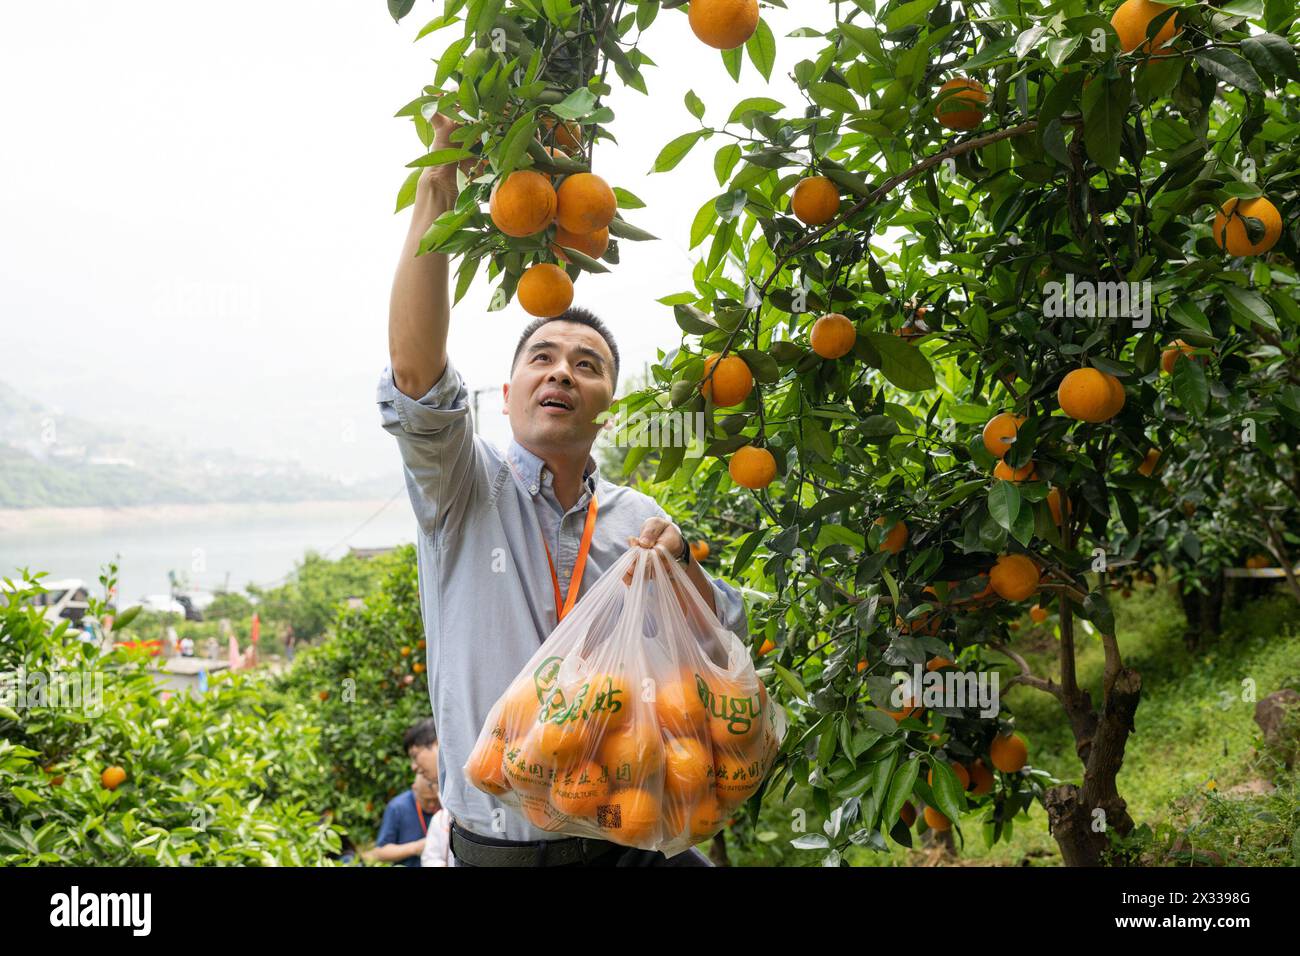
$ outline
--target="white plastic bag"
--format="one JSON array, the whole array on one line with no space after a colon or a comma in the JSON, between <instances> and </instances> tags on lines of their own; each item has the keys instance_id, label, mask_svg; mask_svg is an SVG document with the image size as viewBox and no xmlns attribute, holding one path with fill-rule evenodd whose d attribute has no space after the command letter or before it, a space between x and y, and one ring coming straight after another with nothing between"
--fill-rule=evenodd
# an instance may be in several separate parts
<instances>
[{"instance_id":1,"label":"white plastic bag","mask_svg":"<svg viewBox=\"0 0 1300 956\"><path fill-rule=\"evenodd\" d=\"M783 709L772 704L742 641L719 624L682 568L660 548L632 547L568 613L492 708L464 770L470 783L520 811L537 827L560 834L595 838L673 855L713 835L740 804L758 790L785 736Z\"/></svg>"}]
</instances>

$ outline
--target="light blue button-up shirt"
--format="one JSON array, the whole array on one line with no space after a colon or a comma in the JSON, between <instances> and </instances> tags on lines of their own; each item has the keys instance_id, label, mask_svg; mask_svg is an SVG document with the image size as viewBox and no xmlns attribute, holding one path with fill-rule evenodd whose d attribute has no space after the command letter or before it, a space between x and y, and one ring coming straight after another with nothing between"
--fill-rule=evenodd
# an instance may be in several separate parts
<instances>
[{"instance_id":1,"label":"light blue button-up shirt","mask_svg":"<svg viewBox=\"0 0 1300 956\"><path fill-rule=\"evenodd\" d=\"M440 743L439 784L441 800L462 827L484 835L513 840L555 839L557 835L536 828L520 814L469 784L462 771L490 709L557 624L553 590L543 539L550 548L562 592L566 596L592 492L597 495L599 512L578 599L628 550L627 538L638 535L647 517L669 517L653 499L633 489L605 481L589 456L581 496L567 512L554 495L550 473L541 459L513 440L504 454L472 432L466 385L449 360L442 378L418 401L402 394L385 368L376 393L383 427L397 438L408 491L419 529L417 543L420 601L425 633L430 697ZM748 636L744 602L735 587L716 579L712 581L718 621L743 639Z\"/></svg>"}]
</instances>

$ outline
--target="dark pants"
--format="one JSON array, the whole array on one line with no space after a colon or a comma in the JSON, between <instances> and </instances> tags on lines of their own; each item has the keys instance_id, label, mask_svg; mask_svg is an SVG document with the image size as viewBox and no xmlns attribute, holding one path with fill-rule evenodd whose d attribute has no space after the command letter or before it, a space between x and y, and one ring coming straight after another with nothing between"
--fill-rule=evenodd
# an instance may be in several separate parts
<instances>
[{"instance_id":1,"label":"dark pants","mask_svg":"<svg viewBox=\"0 0 1300 956\"><path fill-rule=\"evenodd\" d=\"M661 852L626 847L609 842L608 849L584 862L565 864L561 867L645 867L714 866L708 857L694 847L670 857ZM475 833L475 841L498 846L515 847L536 845L528 842L503 840L484 836ZM458 859L452 853L453 866L463 867L472 865Z\"/></svg>"}]
</instances>

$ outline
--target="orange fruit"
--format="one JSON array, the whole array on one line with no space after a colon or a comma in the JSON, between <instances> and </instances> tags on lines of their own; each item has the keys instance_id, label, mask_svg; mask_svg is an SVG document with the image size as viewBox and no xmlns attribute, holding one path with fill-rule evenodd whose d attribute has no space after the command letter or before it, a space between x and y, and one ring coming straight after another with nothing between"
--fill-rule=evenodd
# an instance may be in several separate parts
<instances>
[{"instance_id":1,"label":"orange fruit","mask_svg":"<svg viewBox=\"0 0 1300 956\"><path fill-rule=\"evenodd\" d=\"M1030 615L1032 620L1036 623L1043 623L1049 616L1049 611L1041 606L1037 604L1030 609Z\"/></svg>"},{"instance_id":2,"label":"orange fruit","mask_svg":"<svg viewBox=\"0 0 1300 956\"><path fill-rule=\"evenodd\" d=\"M1059 526L1062 520L1062 512L1061 507L1062 498L1059 487L1052 487L1049 491L1046 499L1055 524ZM1069 508L1068 501L1067 508Z\"/></svg>"},{"instance_id":3,"label":"orange fruit","mask_svg":"<svg viewBox=\"0 0 1300 956\"><path fill-rule=\"evenodd\" d=\"M597 735L624 727L632 716L634 708L633 686L624 675L617 673L601 673L593 675L574 690L582 696L582 708L587 712L585 734Z\"/></svg>"},{"instance_id":4,"label":"orange fruit","mask_svg":"<svg viewBox=\"0 0 1300 956\"><path fill-rule=\"evenodd\" d=\"M972 783L971 792L974 796L982 796L991 792L995 781L992 773L982 761L978 759L972 763L969 769L970 778Z\"/></svg>"},{"instance_id":5,"label":"orange fruit","mask_svg":"<svg viewBox=\"0 0 1300 956\"><path fill-rule=\"evenodd\" d=\"M520 306L531 315L538 317L553 317L562 314L573 303L574 289L572 281L565 271L557 265L549 263L537 263L528 268L519 279L517 286L517 296Z\"/></svg>"},{"instance_id":6,"label":"orange fruit","mask_svg":"<svg viewBox=\"0 0 1300 956\"><path fill-rule=\"evenodd\" d=\"M772 651L776 649L776 645L772 639L766 638L761 645L758 651L758 656L764 656Z\"/></svg>"},{"instance_id":7,"label":"orange fruit","mask_svg":"<svg viewBox=\"0 0 1300 956\"><path fill-rule=\"evenodd\" d=\"M1090 366L1073 370L1064 377L1058 388L1058 403L1066 415L1077 420L1095 423L1105 421L1117 414L1124 402L1123 388L1115 377Z\"/></svg>"},{"instance_id":8,"label":"orange fruit","mask_svg":"<svg viewBox=\"0 0 1300 956\"><path fill-rule=\"evenodd\" d=\"M555 766L565 768L572 766L575 761L583 755L584 748L588 743L583 722L579 720L569 720L563 723L548 721L541 724L538 747Z\"/></svg>"},{"instance_id":9,"label":"orange fruit","mask_svg":"<svg viewBox=\"0 0 1300 956\"><path fill-rule=\"evenodd\" d=\"M841 313L829 313L818 318L814 324L810 336L810 344L813 351L824 359L837 359L849 353L856 342L856 330L852 322Z\"/></svg>"},{"instance_id":10,"label":"orange fruit","mask_svg":"<svg viewBox=\"0 0 1300 956\"><path fill-rule=\"evenodd\" d=\"M412 664L412 671L416 674L423 673L425 669L425 665L421 662L417 661Z\"/></svg>"},{"instance_id":11,"label":"orange fruit","mask_svg":"<svg viewBox=\"0 0 1300 956\"><path fill-rule=\"evenodd\" d=\"M996 736L990 744L989 753L990 759L996 769L1005 773L1014 773L1019 771L1025 766L1027 759L1027 747L1023 739L1016 734Z\"/></svg>"},{"instance_id":12,"label":"orange fruit","mask_svg":"<svg viewBox=\"0 0 1300 956\"><path fill-rule=\"evenodd\" d=\"M746 445L734 452L730 460L728 470L733 481L740 486L754 490L765 488L773 481L776 475L776 461L771 452L753 445Z\"/></svg>"},{"instance_id":13,"label":"orange fruit","mask_svg":"<svg viewBox=\"0 0 1300 956\"><path fill-rule=\"evenodd\" d=\"M1242 200L1237 198L1230 198L1216 215L1213 225L1213 234L1216 244L1223 249L1225 245L1225 233L1227 251L1234 256L1258 255L1269 251L1280 238L1282 231L1282 221L1278 209L1266 197ZM1264 227L1264 234L1256 244L1251 242L1242 217L1258 218Z\"/></svg>"},{"instance_id":14,"label":"orange fruit","mask_svg":"<svg viewBox=\"0 0 1300 956\"><path fill-rule=\"evenodd\" d=\"M103 787L109 790L115 790L123 782L127 779L127 773L122 767L115 765L106 768L101 774L101 783Z\"/></svg>"},{"instance_id":15,"label":"orange fruit","mask_svg":"<svg viewBox=\"0 0 1300 956\"><path fill-rule=\"evenodd\" d=\"M1153 474L1157 466L1162 453L1157 449L1151 449L1146 454L1143 461L1137 470L1141 475L1149 477Z\"/></svg>"},{"instance_id":16,"label":"orange fruit","mask_svg":"<svg viewBox=\"0 0 1300 956\"><path fill-rule=\"evenodd\" d=\"M712 755L713 780L718 804L723 810L731 810L741 805L761 787L768 766L775 751L775 739L764 732L746 746L715 746Z\"/></svg>"},{"instance_id":17,"label":"orange fruit","mask_svg":"<svg viewBox=\"0 0 1300 956\"><path fill-rule=\"evenodd\" d=\"M714 353L706 358L701 383L701 390L705 397L713 401L718 407L727 407L739 404L748 396L753 387L753 379L751 371L743 359L735 355L729 355L723 358L720 353Z\"/></svg>"},{"instance_id":18,"label":"orange fruit","mask_svg":"<svg viewBox=\"0 0 1300 956\"><path fill-rule=\"evenodd\" d=\"M548 227L555 219L557 212L557 194L547 176L532 170L516 170L503 180L497 180L492 189L489 200L489 212L494 225L504 234L518 238L530 236Z\"/></svg>"},{"instance_id":19,"label":"orange fruit","mask_svg":"<svg viewBox=\"0 0 1300 956\"><path fill-rule=\"evenodd\" d=\"M920 615L909 623L900 616L896 615L895 624L903 633L914 634L923 634L932 636L938 632L943 619L939 613L927 612Z\"/></svg>"},{"instance_id":20,"label":"orange fruit","mask_svg":"<svg viewBox=\"0 0 1300 956\"><path fill-rule=\"evenodd\" d=\"M490 738L473 751L464 771L469 782L478 789L494 795L501 795L510 788L502 766L502 760L504 753L504 742L497 738Z\"/></svg>"},{"instance_id":21,"label":"orange fruit","mask_svg":"<svg viewBox=\"0 0 1300 956\"><path fill-rule=\"evenodd\" d=\"M409 656L411 652L411 647L403 645L405 646L400 647L399 652L400 656L405 657Z\"/></svg>"},{"instance_id":22,"label":"orange fruit","mask_svg":"<svg viewBox=\"0 0 1300 956\"><path fill-rule=\"evenodd\" d=\"M607 771L613 786L649 787L653 778L662 771L664 763L664 748L657 729L649 725L649 721L635 724L630 724L605 736L599 750L599 762Z\"/></svg>"},{"instance_id":23,"label":"orange fruit","mask_svg":"<svg viewBox=\"0 0 1300 956\"><path fill-rule=\"evenodd\" d=\"M521 740L507 745L505 749L504 772L507 784L522 795L547 796L555 773L555 763L540 747L541 728L537 727Z\"/></svg>"},{"instance_id":24,"label":"orange fruit","mask_svg":"<svg viewBox=\"0 0 1300 956\"><path fill-rule=\"evenodd\" d=\"M710 791L695 804L689 814L689 822L692 840L697 843L705 839L711 838L722 826L725 818L725 811L720 805L714 792Z\"/></svg>"},{"instance_id":25,"label":"orange fruit","mask_svg":"<svg viewBox=\"0 0 1300 956\"><path fill-rule=\"evenodd\" d=\"M685 671L679 681L669 681L660 685L656 694L655 704L656 714L661 727L667 732L685 737L702 733L705 726L706 713L705 706L698 693L693 675Z\"/></svg>"},{"instance_id":26,"label":"orange fruit","mask_svg":"<svg viewBox=\"0 0 1300 956\"><path fill-rule=\"evenodd\" d=\"M926 671L932 672L948 666L952 666L954 662L944 657L936 657L927 662Z\"/></svg>"},{"instance_id":27,"label":"orange fruit","mask_svg":"<svg viewBox=\"0 0 1300 956\"><path fill-rule=\"evenodd\" d=\"M698 540L690 544L690 549L693 559L698 562L702 562L707 559L710 553L710 546L707 540Z\"/></svg>"},{"instance_id":28,"label":"orange fruit","mask_svg":"<svg viewBox=\"0 0 1300 956\"><path fill-rule=\"evenodd\" d=\"M914 807L910 801L905 801L900 812L900 819L906 827L910 828L915 823L917 815Z\"/></svg>"},{"instance_id":29,"label":"orange fruit","mask_svg":"<svg viewBox=\"0 0 1300 956\"><path fill-rule=\"evenodd\" d=\"M635 845L649 842L654 836L659 826L661 814L660 798L648 788L634 787L614 793L608 800L600 825L610 841L626 845Z\"/></svg>"},{"instance_id":30,"label":"orange fruit","mask_svg":"<svg viewBox=\"0 0 1300 956\"><path fill-rule=\"evenodd\" d=\"M913 706L916 702L916 696L905 696L903 700L904 707L899 710L892 710L882 705L880 709L897 722L907 719L914 716L919 717L923 712L925 708L918 706Z\"/></svg>"},{"instance_id":31,"label":"orange fruit","mask_svg":"<svg viewBox=\"0 0 1300 956\"><path fill-rule=\"evenodd\" d=\"M891 554L897 554L902 550L908 539L908 529L904 521L900 520L887 531L876 551L888 550ZM886 525L886 518L882 515L873 523L878 526Z\"/></svg>"},{"instance_id":32,"label":"orange fruit","mask_svg":"<svg viewBox=\"0 0 1300 956\"><path fill-rule=\"evenodd\" d=\"M547 114L541 120L543 127L548 131L555 129L553 141L564 153L571 156L582 149L582 130L579 124L571 120L566 121L556 129L556 118ZM548 151L554 156L554 151L548 147Z\"/></svg>"},{"instance_id":33,"label":"orange fruit","mask_svg":"<svg viewBox=\"0 0 1300 956\"><path fill-rule=\"evenodd\" d=\"M995 466L993 474L995 478L1010 481L1017 484L1026 480L1032 480L1036 478L1035 466L1032 461L1023 466L1014 468L1010 466L1004 461L998 461Z\"/></svg>"},{"instance_id":34,"label":"orange fruit","mask_svg":"<svg viewBox=\"0 0 1300 956\"><path fill-rule=\"evenodd\" d=\"M983 430L982 437L985 449L994 457L1003 458L1011 448L1011 444L1016 437L1019 427L1025 422L1025 417L1003 412L990 419Z\"/></svg>"},{"instance_id":35,"label":"orange fruit","mask_svg":"<svg viewBox=\"0 0 1300 956\"><path fill-rule=\"evenodd\" d=\"M497 722L504 740L520 740L537 724L541 705L531 679L518 681L508 689Z\"/></svg>"},{"instance_id":36,"label":"orange fruit","mask_svg":"<svg viewBox=\"0 0 1300 956\"><path fill-rule=\"evenodd\" d=\"M763 715L767 700L766 691L761 682L757 680L752 692L749 687L726 678L713 677L707 680L708 690L708 699L706 703L706 721L709 734L715 748L731 748L746 747L758 737L763 727Z\"/></svg>"},{"instance_id":37,"label":"orange fruit","mask_svg":"<svg viewBox=\"0 0 1300 956\"><path fill-rule=\"evenodd\" d=\"M556 233L550 247L557 258L566 263L570 261L561 247L569 247L584 253L594 259L599 259L608 250L609 240L609 231L607 226L589 233L574 233L557 225Z\"/></svg>"},{"instance_id":38,"label":"orange fruit","mask_svg":"<svg viewBox=\"0 0 1300 956\"><path fill-rule=\"evenodd\" d=\"M756 31L759 18L758 0L691 0L688 11L688 18L691 31L706 45L721 50L729 50L743 45Z\"/></svg>"},{"instance_id":39,"label":"orange fruit","mask_svg":"<svg viewBox=\"0 0 1300 956\"><path fill-rule=\"evenodd\" d=\"M983 122L985 108L989 97L980 83L966 78L955 78L942 84L939 90L940 101L935 103L934 114L941 125L950 130L965 131L975 129ZM942 95L951 90L957 91L946 97Z\"/></svg>"},{"instance_id":40,"label":"orange fruit","mask_svg":"<svg viewBox=\"0 0 1300 956\"><path fill-rule=\"evenodd\" d=\"M969 772L966 767L959 763L955 762L949 762L949 765L960 783L963 791L969 788L971 779ZM934 772L932 767L927 776L927 785L934 786Z\"/></svg>"},{"instance_id":41,"label":"orange fruit","mask_svg":"<svg viewBox=\"0 0 1300 956\"><path fill-rule=\"evenodd\" d=\"M1175 364L1181 355L1191 359L1194 355L1194 347L1180 339L1174 341L1171 347L1162 351L1161 362L1162 373L1172 374Z\"/></svg>"},{"instance_id":42,"label":"orange fruit","mask_svg":"<svg viewBox=\"0 0 1300 956\"><path fill-rule=\"evenodd\" d=\"M796 217L806 225L813 226L820 226L832 220L838 212L841 202L838 188L834 182L823 176L808 176L798 181L791 195L790 207Z\"/></svg>"},{"instance_id":43,"label":"orange fruit","mask_svg":"<svg viewBox=\"0 0 1300 956\"><path fill-rule=\"evenodd\" d=\"M584 172L567 175L556 192L557 201L556 218L560 226L571 233L591 233L607 227L614 218L617 208L617 199L613 191L604 179L593 173Z\"/></svg>"},{"instance_id":44,"label":"orange fruit","mask_svg":"<svg viewBox=\"0 0 1300 956\"><path fill-rule=\"evenodd\" d=\"M323 702L328 700L330 694L328 690L321 690L318 694L319 700Z\"/></svg>"},{"instance_id":45,"label":"orange fruit","mask_svg":"<svg viewBox=\"0 0 1300 956\"><path fill-rule=\"evenodd\" d=\"M999 557L989 573L990 584L995 592L1005 600L1016 601L1024 600L1036 592L1040 581L1040 573L1036 564L1028 557L1018 554L1005 554Z\"/></svg>"},{"instance_id":46,"label":"orange fruit","mask_svg":"<svg viewBox=\"0 0 1300 956\"><path fill-rule=\"evenodd\" d=\"M855 668L858 673L865 671L869 666L868 662L866 658L861 658L857 663Z\"/></svg>"},{"instance_id":47,"label":"orange fruit","mask_svg":"<svg viewBox=\"0 0 1300 956\"><path fill-rule=\"evenodd\" d=\"M1110 22L1118 35L1124 52L1131 53L1141 47L1141 52L1150 53L1176 36L1175 17L1169 18L1160 29L1153 42L1147 40L1147 27L1154 18L1169 8L1168 5L1147 0L1127 0L1116 9ZM1162 56L1174 53L1172 49L1155 50L1155 55Z\"/></svg>"},{"instance_id":48,"label":"orange fruit","mask_svg":"<svg viewBox=\"0 0 1300 956\"><path fill-rule=\"evenodd\" d=\"M551 788L550 802L559 812L576 817L596 817L597 808L607 803L610 792L609 778L600 765L591 761L584 761L557 774Z\"/></svg>"},{"instance_id":49,"label":"orange fruit","mask_svg":"<svg viewBox=\"0 0 1300 956\"><path fill-rule=\"evenodd\" d=\"M670 794L681 803L692 803L699 799L709 787L711 774L712 750L708 744L693 737L670 737L665 741L664 750L665 771L663 787L666 799Z\"/></svg>"},{"instance_id":50,"label":"orange fruit","mask_svg":"<svg viewBox=\"0 0 1300 956\"><path fill-rule=\"evenodd\" d=\"M931 829L939 832L950 830L951 824L947 817L934 808L926 806L924 809L923 815L927 825Z\"/></svg>"}]
</instances>

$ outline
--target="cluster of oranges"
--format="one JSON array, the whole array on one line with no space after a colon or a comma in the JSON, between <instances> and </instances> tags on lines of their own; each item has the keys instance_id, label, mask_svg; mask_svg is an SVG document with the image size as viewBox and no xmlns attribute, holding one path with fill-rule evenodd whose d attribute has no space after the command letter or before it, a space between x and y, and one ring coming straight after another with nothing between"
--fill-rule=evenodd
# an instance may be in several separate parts
<instances>
[{"instance_id":1,"label":"cluster of oranges","mask_svg":"<svg viewBox=\"0 0 1300 956\"><path fill-rule=\"evenodd\" d=\"M464 770L469 781L479 789L499 797L512 792L522 813L540 829L599 838L630 846L657 848L669 843L692 844L712 836L739 805L758 790L779 746L765 688L755 677L751 687L726 677L703 676L688 667L672 680L657 683L657 692L648 696L624 674L608 671L576 681L539 689L531 674L521 675L498 703Z\"/></svg>"},{"instance_id":2,"label":"cluster of oranges","mask_svg":"<svg viewBox=\"0 0 1300 956\"><path fill-rule=\"evenodd\" d=\"M994 768L1004 773L1017 773L1024 768L1027 762L1027 746L1023 738L1015 734L997 734L989 744L989 760ZM992 772L982 759L977 759L968 765L951 761L950 767L964 791L975 797L983 796L992 792L995 780ZM951 828L952 823L944 814L934 807L925 807L923 813L927 826L934 831L945 831ZM906 827L910 828L917 819L915 807L909 802L905 803L900 813L900 818ZM927 780L928 785L934 786L934 771L930 770Z\"/></svg>"}]
</instances>

